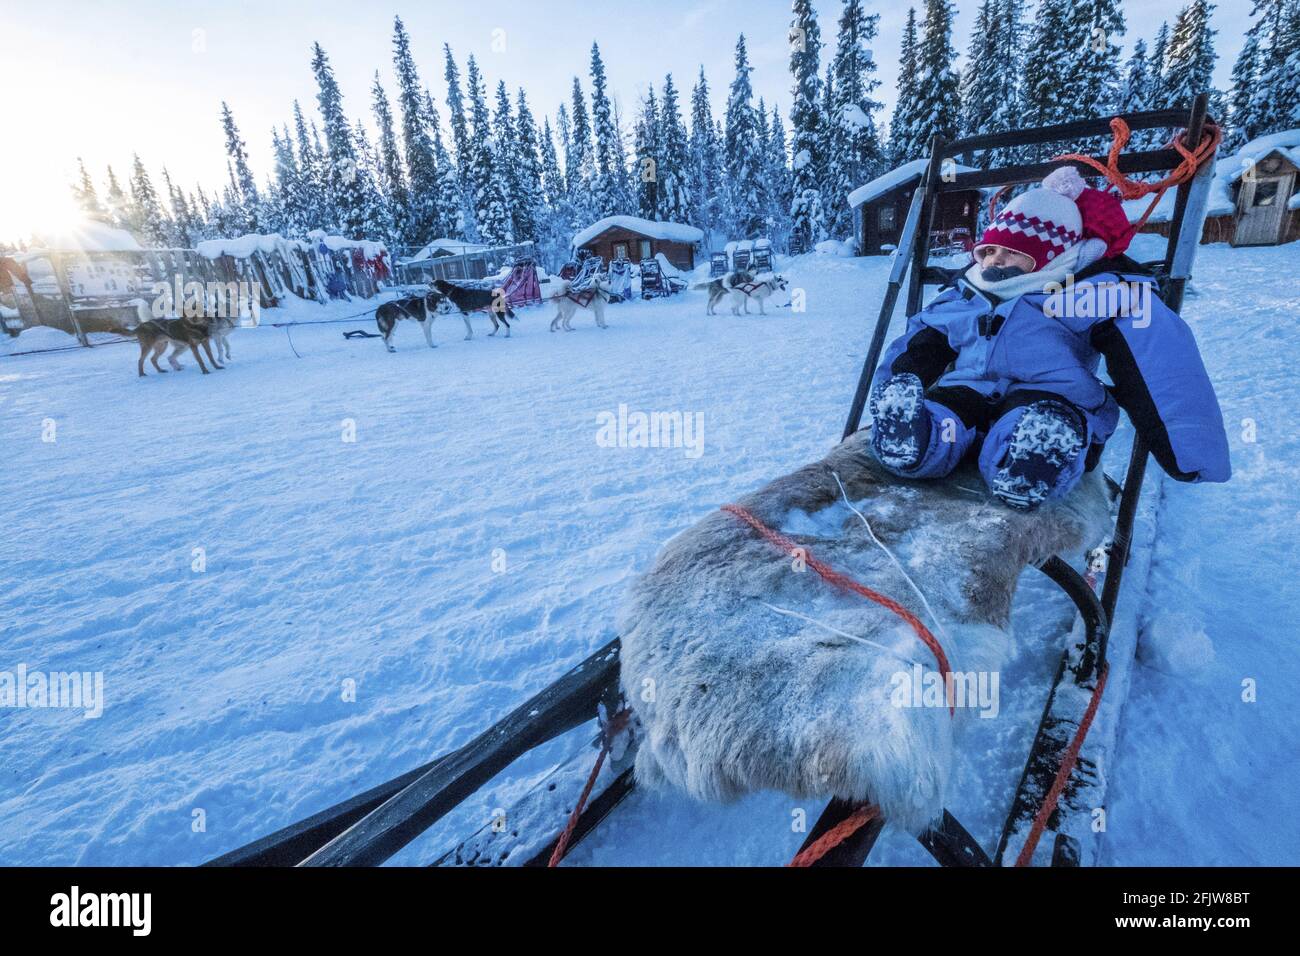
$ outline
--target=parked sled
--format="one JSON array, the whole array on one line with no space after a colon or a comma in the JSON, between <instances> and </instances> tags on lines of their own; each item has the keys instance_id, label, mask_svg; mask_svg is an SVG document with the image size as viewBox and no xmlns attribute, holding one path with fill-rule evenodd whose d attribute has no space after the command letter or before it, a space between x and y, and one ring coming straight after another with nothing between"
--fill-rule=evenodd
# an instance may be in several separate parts
<instances>
[{"instance_id":1,"label":"parked sled","mask_svg":"<svg viewBox=\"0 0 1300 956\"><path fill-rule=\"evenodd\" d=\"M639 266L641 283L641 298L646 299L671 295L673 290L663 273L658 261L653 258L642 259Z\"/></svg>"},{"instance_id":2,"label":"parked sled","mask_svg":"<svg viewBox=\"0 0 1300 956\"><path fill-rule=\"evenodd\" d=\"M542 299L538 274L535 260L530 257L524 257L516 261L508 277L501 287L507 302L513 309L531 305L540 304Z\"/></svg>"},{"instance_id":3,"label":"parked sled","mask_svg":"<svg viewBox=\"0 0 1300 956\"><path fill-rule=\"evenodd\" d=\"M609 302L619 302L631 298L631 262L626 259L616 259L610 262L607 273Z\"/></svg>"},{"instance_id":4,"label":"parked sled","mask_svg":"<svg viewBox=\"0 0 1300 956\"><path fill-rule=\"evenodd\" d=\"M727 252L713 252L710 258L710 278L717 278L726 275L730 270Z\"/></svg>"},{"instance_id":5,"label":"parked sled","mask_svg":"<svg viewBox=\"0 0 1300 956\"><path fill-rule=\"evenodd\" d=\"M464 746L406 774L212 861L209 865L378 865L392 856L522 754L596 717L602 728L592 745L556 769L507 812L508 826L487 825L449 850L437 863L456 865L553 865L606 817L633 788L628 735L619 698L620 641L615 639ZM1083 841L1095 839L1088 810L1101 804L1100 782L1081 749L1106 682L1108 636L1130 550L1149 449L1135 437L1119 500L1101 595L1059 555L1045 560L1039 569L1062 589L1078 611L1079 626L1064 652L995 854L991 858L947 810L919 840L941 865L980 866L1045 862L1062 867L1086 862ZM920 310L924 286L945 281L947 273L929 266L929 233L942 192L1040 181L1060 161L958 173L947 182L939 174L943 157L1053 142L1073 142L1110 133L1108 121L1097 119L947 142L933 137L927 170L914 194L844 432L846 438L857 432L897 300L906 280L908 315ZM1190 161L1173 148L1120 154L1114 171L1127 175L1177 169L1177 190L1166 255L1153 266L1164 302L1179 311L1205 217L1217 138L1202 93L1188 109L1151 111L1122 117L1133 131L1181 126ZM871 807L832 799L808 835L797 861L818 866L863 864L885 822ZM643 290L648 263L663 282L656 262L642 262ZM1088 176L1090 166L1073 161Z\"/></svg>"}]
</instances>

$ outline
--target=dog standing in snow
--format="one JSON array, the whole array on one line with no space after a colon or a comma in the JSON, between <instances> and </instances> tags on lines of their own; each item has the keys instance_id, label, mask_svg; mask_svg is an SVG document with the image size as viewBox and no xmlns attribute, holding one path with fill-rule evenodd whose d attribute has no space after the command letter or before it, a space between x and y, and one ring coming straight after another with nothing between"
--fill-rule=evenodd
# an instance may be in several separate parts
<instances>
[{"instance_id":1,"label":"dog standing in snow","mask_svg":"<svg viewBox=\"0 0 1300 956\"><path fill-rule=\"evenodd\" d=\"M588 289L578 292L570 292L570 281L564 279L561 292L552 297L557 307L557 312L550 325L550 331L574 331L570 323L579 310L591 311L594 315L596 324L601 329L608 328L605 318L605 306L609 298L609 289L597 280Z\"/></svg>"},{"instance_id":2,"label":"dog standing in snow","mask_svg":"<svg viewBox=\"0 0 1300 956\"><path fill-rule=\"evenodd\" d=\"M754 276L747 282L737 283L730 291L732 315L739 316L743 306L743 314L749 315L749 300L757 300L760 314L766 316L765 303L778 290L785 290L788 284L783 277L773 274Z\"/></svg>"},{"instance_id":3,"label":"dog standing in snow","mask_svg":"<svg viewBox=\"0 0 1300 956\"><path fill-rule=\"evenodd\" d=\"M439 306L446 298L438 291L431 290L423 296L410 296L381 304L376 311L376 324L383 338L384 345L390 353L397 351L390 340L400 320L409 319L418 323L430 348L437 348L432 340L431 327Z\"/></svg>"},{"instance_id":4,"label":"dog standing in snow","mask_svg":"<svg viewBox=\"0 0 1300 956\"><path fill-rule=\"evenodd\" d=\"M473 331L470 321L470 315L475 312L485 312L492 323L493 331L488 335L495 336L500 326L504 325L506 332L505 337L509 339L512 329L508 320L516 318L500 288L490 289L483 289L464 286L441 279L436 279L433 284L436 291L446 298L460 313L467 329L466 341L472 339Z\"/></svg>"},{"instance_id":5,"label":"dog standing in snow","mask_svg":"<svg viewBox=\"0 0 1300 956\"><path fill-rule=\"evenodd\" d=\"M708 302L706 308L706 315L716 315L716 306L733 291L736 286L754 282L754 275L744 270L736 270L704 283L699 283L692 287L695 290L708 290Z\"/></svg>"}]
</instances>

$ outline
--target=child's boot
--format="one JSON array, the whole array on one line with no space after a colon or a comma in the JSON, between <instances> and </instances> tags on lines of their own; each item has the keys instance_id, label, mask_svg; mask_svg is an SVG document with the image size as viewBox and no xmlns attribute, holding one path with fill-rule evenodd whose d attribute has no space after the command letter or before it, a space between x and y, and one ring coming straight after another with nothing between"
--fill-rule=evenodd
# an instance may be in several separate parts
<instances>
[{"instance_id":1,"label":"child's boot","mask_svg":"<svg viewBox=\"0 0 1300 956\"><path fill-rule=\"evenodd\" d=\"M1077 412L1059 401L1042 400L1028 405L1014 427L1003 458L989 478L990 488L997 497L1008 505L1021 509L1032 508L1051 496L1082 452L1087 438L1085 426Z\"/></svg>"},{"instance_id":2,"label":"child's boot","mask_svg":"<svg viewBox=\"0 0 1300 956\"><path fill-rule=\"evenodd\" d=\"M871 394L869 406L873 420L872 433L872 446L881 462L892 470L906 471L918 465L928 445L930 436L930 417L925 407L923 386L919 377L911 373L900 373L881 383Z\"/></svg>"}]
</instances>

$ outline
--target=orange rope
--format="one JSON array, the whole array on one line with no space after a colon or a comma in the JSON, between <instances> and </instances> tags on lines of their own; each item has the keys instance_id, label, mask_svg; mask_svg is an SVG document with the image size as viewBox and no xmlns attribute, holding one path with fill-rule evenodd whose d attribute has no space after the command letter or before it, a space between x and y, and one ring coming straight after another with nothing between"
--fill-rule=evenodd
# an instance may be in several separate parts
<instances>
[{"instance_id":1,"label":"orange rope","mask_svg":"<svg viewBox=\"0 0 1300 956\"><path fill-rule=\"evenodd\" d=\"M1075 161L1093 168L1115 186L1121 198L1126 200L1137 199L1154 193L1155 197L1141 218L1131 226L1131 234L1135 234L1146 222L1168 189L1192 180L1201 165L1213 155L1223 136L1217 124L1208 120L1200 143L1192 150L1185 145L1186 130L1174 135L1164 148L1176 150L1182 157L1181 162L1162 179L1155 182L1143 182L1130 179L1119 170L1119 158L1131 136L1131 129L1121 117L1113 117L1110 122L1113 138L1105 165L1089 155L1073 153L1052 157L1052 161Z\"/></svg>"},{"instance_id":2,"label":"orange rope","mask_svg":"<svg viewBox=\"0 0 1300 956\"><path fill-rule=\"evenodd\" d=\"M1103 665L1095 689L1074 737L1063 758L1055 779L1034 820L1025 843L1016 860L1015 867L1023 867L1029 864L1050 816L1055 809L1076 764L1085 738L1095 717L1107 679L1109 665Z\"/></svg>"},{"instance_id":3,"label":"orange rope","mask_svg":"<svg viewBox=\"0 0 1300 956\"><path fill-rule=\"evenodd\" d=\"M560 835L548 863L548 868L556 868L565 856L574 833L607 756L610 752L612 740L626 725L631 715L631 710L626 708L611 718L604 731L602 748L580 796L570 816L565 828Z\"/></svg>"},{"instance_id":4,"label":"orange rope","mask_svg":"<svg viewBox=\"0 0 1300 956\"><path fill-rule=\"evenodd\" d=\"M830 584L849 590L885 607L908 623L933 654L943 677L949 702L950 715L955 715L949 664L942 647L922 621L906 608L892 599L869 588L817 559L808 549L797 544L787 537L769 527L750 512L739 505L727 504L720 509L740 518L753 527L763 538L794 556L802 555L804 562Z\"/></svg>"},{"instance_id":5,"label":"orange rope","mask_svg":"<svg viewBox=\"0 0 1300 956\"><path fill-rule=\"evenodd\" d=\"M879 807L866 803L858 805L850 815L846 817L794 857L786 866L795 868L812 866L833 849L841 844L861 828L879 815Z\"/></svg>"}]
</instances>

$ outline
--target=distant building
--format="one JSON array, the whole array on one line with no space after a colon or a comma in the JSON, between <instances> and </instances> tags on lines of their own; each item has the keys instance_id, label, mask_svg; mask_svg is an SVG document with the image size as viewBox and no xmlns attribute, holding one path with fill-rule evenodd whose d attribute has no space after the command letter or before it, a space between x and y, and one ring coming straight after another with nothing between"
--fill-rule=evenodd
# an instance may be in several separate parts
<instances>
[{"instance_id":1,"label":"distant building","mask_svg":"<svg viewBox=\"0 0 1300 956\"><path fill-rule=\"evenodd\" d=\"M576 234L572 243L573 250L585 249L603 258L606 263L621 258L639 262L661 254L677 269L688 272L694 268L694 247L703 240L705 234L699 229L688 225L647 220L631 216L612 216L602 219Z\"/></svg>"},{"instance_id":2,"label":"distant building","mask_svg":"<svg viewBox=\"0 0 1300 956\"><path fill-rule=\"evenodd\" d=\"M919 184L928 164L929 159L917 159L890 171L851 192L847 199L855 211L855 237L859 255L880 255L890 253L897 247L914 191ZM970 241L975 238L983 194L980 188L939 194L930 242L932 246L945 247ZM972 171L968 167L957 165L958 172Z\"/></svg>"}]
</instances>

